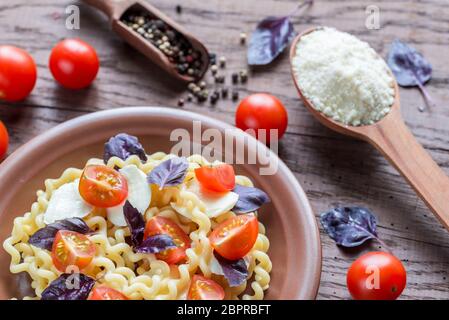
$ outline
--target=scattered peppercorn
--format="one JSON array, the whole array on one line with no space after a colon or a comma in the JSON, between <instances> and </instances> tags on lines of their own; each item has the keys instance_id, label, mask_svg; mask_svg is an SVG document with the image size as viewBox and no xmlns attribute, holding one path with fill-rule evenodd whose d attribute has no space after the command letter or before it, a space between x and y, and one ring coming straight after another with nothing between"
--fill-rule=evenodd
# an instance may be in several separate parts
<instances>
[{"instance_id":1,"label":"scattered peppercorn","mask_svg":"<svg viewBox=\"0 0 449 320\"><path fill-rule=\"evenodd\" d=\"M223 68L226 66L226 57L222 56L221 58L220 56L219 63L220 67Z\"/></svg>"},{"instance_id":2,"label":"scattered peppercorn","mask_svg":"<svg viewBox=\"0 0 449 320\"><path fill-rule=\"evenodd\" d=\"M248 78L248 75L246 70L241 70L239 74L240 78L240 80L242 83L246 83Z\"/></svg>"},{"instance_id":3,"label":"scattered peppercorn","mask_svg":"<svg viewBox=\"0 0 449 320\"><path fill-rule=\"evenodd\" d=\"M246 43L247 35L246 33L242 32L240 34L240 43L243 45Z\"/></svg>"},{"instance_id":4,"label":"scattered peppercorn","mask_svg":"<svg viewBox=\"0 0 449 320\"><path fill-rule=\"evenodd\" d=\"M232 93L232 99L233 101L237 101L239 98L239 92L235 90L233 90Z\"/></svg>"},{"instance_id":5,"label":"scattered peppercorn","mask_svg":"<svg viewBox=\"0 0 449 320\"><path fill-rule=\"evenodd\" d=\"M233 84L237 84L238 83L239 75L238 73L232 73L231 78L232 78L232 82Z\"/></svg>"},{"instance_id":6,"label":"scattered peppercorn","mask_svg":"<svg viewBox=\"0 0 449 320\"><path fill-rule=\"evenodd\" d=\"M212 65L210 69L211 69L212 74L215 75L217 73L218 69L218 68L215 64L213 65Z\"/></svg>"},{"instance_id":7,"label":"scattered peppercorn","mask_svg":"<svg viewBox=\"0 0 449 320\"><path fill-rule=\"evenodd\" d=\"M215 65L216 63L216 54L214 53L209 53L209 57L210 63L211 65Z\"/></svg>"},{"instance_id":8,"label":"scattered peppercorn","mask_svg":"<svg viewBox=\"0 0 449 320\"><path fill-rule=\"evenodd\" d=\"M184 99L180 98L178 101L178 106L182 107L183 105L184 107Z\"/></svg>"},{"instance_id":9,"label":"scattered peppercorn","mask_svg":"<svg viewBox=\"0 0 449 320\"><path fill-rule=\"evenodd\" d=\"M176 12L179 14L182 13L182 9L181 5L176 5L175 10L176 8Z\"/></svg>"},{"instance_id":10,"label":"scattered peppercorn","mask_svg":"<svg viewBox=\"0 0 449 320\"><path fill-rule=\"evenodd\" d=\"M194 96L190 93L187 95L187 101L190 102L192 101Z\"/></svg>"},{"instance_id":11,"label":"scattered peppercorn","mask_svg":"<svg viewBox=\"0 0 449 320\"><path fill-rule=\"evenodd\" d=\"M199 84L199 86L201 89L205 89L206 87L206 82L205 81L201 81Z\"/></svg>"},{"instance_id":12,"label":"scattered peppercorn","mask_svg":"<svg viewBox=\"0 0 449 320\"><path fill-rule=\"evenodd\" d=\"M216 75L214 78L216 83L221 84L223 84L225 81L225 77L222 75Z\"/></svg>"},{"instance_id":13,"label":"scattered peppercorn","mask_svg":"<svg viewBox=\"0 0 449 320\"><path fill-rule=\"evenodd\" d=\"M221 91L221 97L223 98L227 98L228 96L228 88L222 88Z\"/></svg>"}]
</instances>

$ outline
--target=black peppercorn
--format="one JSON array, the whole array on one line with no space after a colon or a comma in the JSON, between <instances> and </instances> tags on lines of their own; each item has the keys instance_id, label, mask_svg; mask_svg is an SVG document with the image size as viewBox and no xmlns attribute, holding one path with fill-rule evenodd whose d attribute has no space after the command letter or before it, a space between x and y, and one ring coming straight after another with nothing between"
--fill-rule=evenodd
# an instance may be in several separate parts
<instances>
[{"instance_id":1,"label":"black peppercorn","mask_svg":"<svg viewBox=\"0 0 449 320\"><path fill-rule=\"evenodd\" d=\"M175 10L176 8L176 12L179 14L182 13L182 9L181 5L176 5Z\"/></svg>"},{"instance_id":2,"label":"black peppercorn","mask_svg":"<svg viewBox=\"0 0 449 320\"><path fill-rule=\"evenodd\" d=\"M238 83L239 75L238 73L232 73L231 78L232 76L232 82L233 84L237 84Z\"/></svg>"},{"instance_id":3,"label":"black peppercorn","mask_svg":"<svg viewBox=\"0 0 449 320\"><path fill-rule=\"evenodd\" d=\"M184 99L180 98L178 101L178 106L182 107L183 105L184 107Z\"/></svg>"},{"instance_id":4,"label":"black peppercorn","mask_svg":"<svg viewBox=\"0 0 449 320\"><path fill-rule=\"evenodd\" d=\"M237 101L239 98L239 92L235 90L233 91L232 92L232 99L233 101Z\"/></svg>"}]
</instances>

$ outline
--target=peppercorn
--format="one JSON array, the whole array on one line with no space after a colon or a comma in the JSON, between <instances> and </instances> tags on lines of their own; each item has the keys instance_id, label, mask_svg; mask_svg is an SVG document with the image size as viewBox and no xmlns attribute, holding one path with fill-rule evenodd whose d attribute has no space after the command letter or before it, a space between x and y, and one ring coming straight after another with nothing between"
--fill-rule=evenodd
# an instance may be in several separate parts
<instances>
[{"instance_id":1,"label":"peppercorn","mask_svg":"<svg viewBox=\"0 0 449 320\"><path fill-rule=\"evenodd\" d=\"M221 90L221 94L222 98L227 98L228 96L228 88L222 88Z\"/></svg>"},{"instance_id":2,"label":"peppercorn","mask_svg":"<svg viewBox=\"0 0 449 320\"><path fill-rule=\"evenodd\" d=\"M176 12L179 14L182 13L182 9L181 5L176 5L175 10L176 8Z\"/></svg>"},{"instance_id":3,"label":"peppercorn","mask_svg":"<svg viewBox=\"0 0 449 320\"><path fill-rule=\"evenodd\" d=\"M237 84L238 83L239 75L238 73L232 73L231 78L232 78L232 82L233 84Z\"/></svg>"},{"instance_id":4,"label":"peppercorn","mask_svg":"<svg viewBox=\"0 0 449 320\"><path fill-rule=\"evenodd\" d=\"M215 65L212 65L211 67L211 71L214 76L217 72L218 70L218 67Z\"/></svg>"},{"instance_id":5,"label":"peppercorn","mask_svg":"<svg viewBox=\"0 0 449 320\"><path fill-rule=\"evenodd\" d=\"M248 75L246 70L241 70L239 74L241 82L244 83L246 83L248 78Z\"/></svg>"},{"instance_id":6,"label":"peppercorn","mask_svg":"<svg viewBox=\"0 0 449 320\"><path fill-rule=\"evenodd\" d=\"M214 80L215 78L215 83L221 84L225 82L225 77L221 75L215 75Z\"/></svg>"},{"instance_id":7,"label":"peppercorn","mask_svg":"<svg viewBox=\"0 0 449 320\"><path fill-rule=\"evenodd\" d=\"M216 63L216 54L214 53L209 53L210 64L213 65L217 64Z\"/></svg>"},{"instance_id":8,"label":"peppercorn","mask_svg":"<svg viewBox=\"0 0 449 320\"><path fill-rule=\"evenodd\" d=\"M239 98L239 92L235 90L233 90L232 93L232 99L233 101L237 101Z\"/></svg>"},{"instance_id":9,"label":"peppercorn","mask_svg":"<svg viewBox=\"0 0 449 320\"><path fill-rule=\"evenodd\" d=\"M183 105L184 107L184 99L180 98L178 101L178 106L182 107Z\"/></svg>"},{"instance_id":10,"label":"peppercorn","mask_svg":"<svg viewBox=\"0 0 449 320\"><path fill-rule=\"evenodd\" d=\"M246 33L242 32L240 34L240 43L243 45L246 43L247 35Z\"/></svg>"},{"instance_id":11,"label":"peppercorn","mask_svg":"<svg viewBox=\"0 0 449 320\"><path fill-rule=\"evenodd\" d=\"M205 89L206 87L206 82L205 81L201 81L199 84L199 86L201 89Z\"/></svg>"},{"instance_id":12,"label":"peppercorn","mask_svg":"<svg viewBox=\"0 0 449 320\"><path fill-rule=\"evenodd\" d=\"M222 56L221 58L220 56L219 63L221 68L224 68L226 65L226 57Z\"/></svg>"}]
</instances>

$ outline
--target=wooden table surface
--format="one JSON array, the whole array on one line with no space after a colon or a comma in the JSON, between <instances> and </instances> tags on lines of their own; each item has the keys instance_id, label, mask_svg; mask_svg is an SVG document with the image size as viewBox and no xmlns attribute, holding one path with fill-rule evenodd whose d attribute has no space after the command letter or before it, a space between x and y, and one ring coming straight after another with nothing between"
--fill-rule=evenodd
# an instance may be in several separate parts
<instances>
[{"instance_id":1,"label":"wooden table surface","mask_svg":"<svg viewBox=\"0 0 449 320\"><path fill-rule=\"evenodd\" d=\"M17 104L0 104L0 119L5 122L11 137L9 154L35 136L66 120L94 111L132 105L159 105L177 107L177 100L185 94L182 87L175 86L160 70L111 32L105 16L80 2L65 0L11 0L0 3L0 44L13 44L28 50L34 57L38 66L38 82L31 96L24 102ZM280 156L295 174L305 190L318 217L320 213L336 205L363 205L373 210L379 219L379 235L403 262L408 274L407 286L401 299L449 299L449 235L401 176L370 145L332 132L316 122L301 103L292 82L289 68L288 55L285 53L270 66L252 71L248 84L239 88L241 97L253 92L267 91L279 97L289 110L289 127L280 147ZM403 117L414 134L441 167L449 174L449 2L444 0L379 0L375 2L358 0L339 1L317 0L313 5L293 18L297 32L318 25L329 25L354 34L367 41L385 57L392 39L399 38L413 45L425 55L434 67L433 78L426 87L438 105L430 112L419 113L418 107L424 103L418 89L400 89ZM210 51L227 57L227 74L246 67L246 47L239 45L239 32L250 33L261 18L270 15L282 15L291 11L299 1L291 0L182 0L150 0L153 4L182 24L206 44ZM83 91L68 91L57 85L50 74L47 65L50 50L56 42L67 37L79 37L90 43L97 49L101 62L101 70L93 86ZM360 253L379 248L374 242L359 249L341 250L329 239L320 226L323 251L323 268L318 299L334 299L349 298L345 283L346 270ZM188 103L182 109L206 114L233 124L236 105L230 99L213 106ZM81 30L68 30L65 26L65 7L71 4L79 5L81 15ZM381 29L371 31L365 27L365 7L375 3L380 9ZM182 3L183 14L177 14L174 7Z\"/></svg>"}]
</instances>

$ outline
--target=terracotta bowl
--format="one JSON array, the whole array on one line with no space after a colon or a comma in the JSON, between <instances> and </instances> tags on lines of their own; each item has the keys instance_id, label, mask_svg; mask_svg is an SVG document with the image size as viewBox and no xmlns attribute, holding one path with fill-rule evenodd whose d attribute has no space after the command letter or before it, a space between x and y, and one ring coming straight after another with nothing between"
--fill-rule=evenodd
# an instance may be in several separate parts
<instances>
[{"instance_id":1,"label":"terracotta bowl","mask_svg":"<svg viewBox=\"0 0 449 320\"><path fill-rule=\"evenodd\" d=\"M43 188L45 178L56 178L68 167L82 167L88 158L95 157L102 157L103 145L108 138L120 132L125 132L138 136L148 153L159 151L169 152L170 148L178 141L170 142L170 134L174 129L183 128L192 135L193 120L201 121L201 131L211 128L218 129L222 132L233 127L227 124L202 115L173 109L156 107L131 107L93 113L65 122L33 139L8 157L0 166L1 183L0 188L0 240L1 244L11 233L14 218L30 210L30 206L36 199L36 191ZM269 254L273 262L272 279L266 295L266 299L315 299L318 290L321 268L321 247L316 221L307 197L295 177L283 162L279 160L278 169L274 175L259 175L259 169L264 166L258 157L257 163L249 165L245 164L235 165L237 172L249 176L257 186L266 191L272 199L272 203L262 208L260 218L266 227L271 244ZM9 272L10 257L1 246L0 253L0 299L23 296L29 289L28 278L23 275L14 275ZM236 139L235 150L241 145L247 154L259 157L261 152L268 153L268 149L253 138L239 130L233 130L234 137L246 139ZM270 154L271 162L279 159L274 154Z\"/></svg>"}]
</instances>

